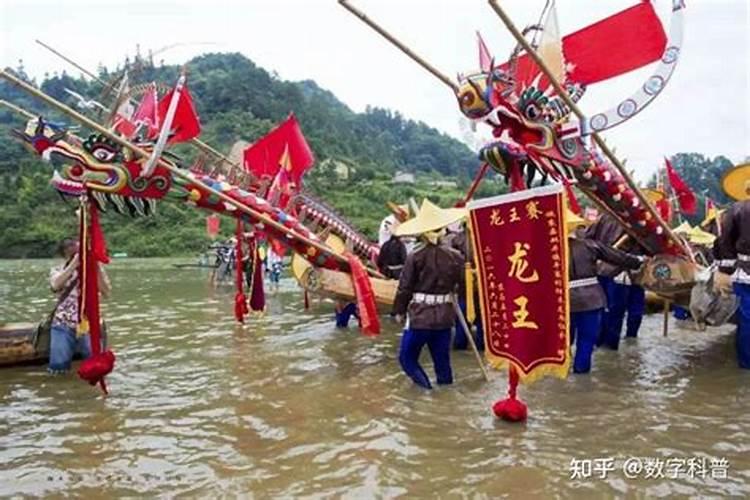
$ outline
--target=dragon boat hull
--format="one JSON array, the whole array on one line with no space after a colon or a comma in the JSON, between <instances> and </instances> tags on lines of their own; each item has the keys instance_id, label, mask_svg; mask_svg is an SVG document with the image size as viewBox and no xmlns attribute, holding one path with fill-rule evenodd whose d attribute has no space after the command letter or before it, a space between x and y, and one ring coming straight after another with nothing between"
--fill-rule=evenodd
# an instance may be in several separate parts
<instances>
[{"instance_id":1,"label":"dragon boat hull","mask_svg":"<svg viewBox=\"0 0 750 500\"><path fill-rule=\"evenodd\" d=\"M327 296L336 299L354 302L356 298L351 274L313 266L306 259L295 253L291 265L292 273L302 288L311 293ZM398 285L398 280L370 278L375 298L377 304L384 307L393 305Z\"/></svg>"},{"instance_id":2,"label":"dragon boat hull","mask_svg":"<svg viewBox=\"0 0 750 500\"><path fill-rule=\"evenodd\" d=\"M16 366L45 364L49 360L50 340L50 330L43 322L38 324L30 323L12 323L0 324L0 368L4 368ZM106 323L102 323L102 342L106 345ZM77 354L74 359L81 359Z\"/></svg>"}]
</instances>

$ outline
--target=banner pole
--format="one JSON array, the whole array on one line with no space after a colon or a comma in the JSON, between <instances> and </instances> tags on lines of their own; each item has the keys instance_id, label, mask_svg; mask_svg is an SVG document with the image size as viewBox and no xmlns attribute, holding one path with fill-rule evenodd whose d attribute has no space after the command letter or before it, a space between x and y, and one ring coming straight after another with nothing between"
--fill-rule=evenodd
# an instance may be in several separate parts
<instances>
[{"instance_id":1,"label":"banner pole","mask_svg":"<svg viewBox=\"0 0 750 500\"><path fill-rule=\"evenodd\" d=\"M461 325L465 332L481 371L486 381L489 383L490 379L480 354L477 347L473 336L473 332L458 304L457 294L454 293L452 297L453 298L452 302L455 314L458 318Z\"/></svg>"}]
</instances>

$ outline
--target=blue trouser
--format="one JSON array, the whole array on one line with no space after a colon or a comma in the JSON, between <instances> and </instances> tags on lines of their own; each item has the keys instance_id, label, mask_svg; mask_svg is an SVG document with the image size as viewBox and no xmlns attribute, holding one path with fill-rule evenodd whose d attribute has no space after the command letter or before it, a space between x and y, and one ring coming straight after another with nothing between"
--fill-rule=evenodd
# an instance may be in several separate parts
<instances>
[{"instance_id":1,"label":"blue trouser","mask_svg":"<svg viewBox=\"0 0 750 500\"><path fill-rule=\"evenodd\" d=\"M468 339L463 327L458 317L456 317L455 324L455 335L453 341L453 348L457 350L466 350L468 346ZM478 350L483 351L484 347L483 328L482 329L481 317L477 315L474 322L475 332L474 336L476 345ZM464 297L463 299L459 299L459 306L465 317L466 317L466 302Z\"/></svg>"},{"instance_id":2,"label":"blue trouser","mask_svg":"<svg viewBox=\"0 0 750 500\"><path fill-rule=\"evenodd\" d=\"M637 285L625 285L617 283L613 283L612 288L612 302L610 305L605 336L603 344L612 349L617 350L619 346L620 339L626 312L627 314L626 337L637 337L638 331L640 327L645 310L645 290L641 287Z\"/></svg>"},{"instance_id":3,"label":"blue trouser","mask_svg":"<svg viewBox=\"0 0 750 500\"><path fill-rule=\"evenodd\" d=\"M432 388L429 378L419 363L419 356L426 343L428 347L433 361L438 384L451 384L453 380L450 357L451 332L450 328L438 330L424 330L407 328L404 332L401 340L399 356L399 360L403 370L417 384L428 389Z\"/></svg>"},{"instance_id":4,"label":"blue trouser","mask_svg":"<svg viewBox=\"0 0 750 500\"><path fill-rule=\"evenodd\" d=\"M575 343L576 346L573 369L574 373L586 373L590 372L591 366L591 360L594 347L600 327L601 318L603 309L589 310L591 311L572 312L570 320L570 338L571 344Z\"/></svg>"},{"instance_id":5,"label":"blue trouser","mask_svg":"<svg viewBox=\"0 0 750 500\"><path fill-rule=\"evenodd\" d=\"M76 337L76 333L74 329L64 325L58 324L51 325L50 342L50 349L48 370L51 372L62 372L70 370L72 360L75 354L81 354L84 359L91 355L91 349L89 335L84 335L80 337Z\"/></svg>"},{"instance_id":6,"label":"blue trouser","mask_svg":"<svg viewBox=\"0 0 750 500\"><path fill-rule=\"evenodd\" d=\"M336 323L336 328L347 328L349 322L352 315L358 318L357 309L357 305L353 303L349 303L340 311L336 311L335 315Z\"/></svg>"},{"instance_id":7,"label":"blue trouser","mask_svg":"<svg viewBox=\"0 0 750 500\"><path fill-rule=\"evenodd\" d=\"M739 366L744 369L750 369L750 284L738 283L734 283L734 291L739 299L739 305L737 313L737 321L738 325L736 341L737 357Z\"/></svg>"},{"instance_id":8,"label":"blue trouser","mask_svg":"<svg viewBox=\"0 0 750 500\"><path fill-rule=\"evenodd\" d=\"M673 311L673 315L675 319L680 320L686 320L690 319L691 315L688 309L677 305L672 306Z\"/></svg>"},{"instance_id":9,"label":"blue trouser","mask_svg":"<svg viewBox=\"0 0 750 500\"><path fill-rule=\"evenodd\" d=\"M600 325L600 329L597 335L596 345L600 346L603 344L606 334L609 322L609 309L614 301L613 293L614 279L609 276L596 276L606 296L606 303L604 308L602 309Z\"/></svg>"}]
</instances>

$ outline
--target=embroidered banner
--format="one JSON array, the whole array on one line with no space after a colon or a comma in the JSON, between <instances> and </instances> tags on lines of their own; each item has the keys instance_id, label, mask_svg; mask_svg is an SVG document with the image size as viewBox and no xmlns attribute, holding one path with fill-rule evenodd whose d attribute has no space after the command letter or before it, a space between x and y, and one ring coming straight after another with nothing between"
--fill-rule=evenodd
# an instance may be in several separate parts
<instances>
[{"instance_id":1,"label":"embroidered banner","mask_svg":"<svg viewBox=\"0 0 750 500\"><path fill-rule=\"evenodd\" d=\"M568 251L564 217L566 212L562 185L551 185L468 203L474 252L479 280L482 320L485 336L486 356L494 368L502 368L508 361L515 366L522 380L528 383L547 373L563 378L567 376L569 363Z\"/></svg>"}]
</instances>

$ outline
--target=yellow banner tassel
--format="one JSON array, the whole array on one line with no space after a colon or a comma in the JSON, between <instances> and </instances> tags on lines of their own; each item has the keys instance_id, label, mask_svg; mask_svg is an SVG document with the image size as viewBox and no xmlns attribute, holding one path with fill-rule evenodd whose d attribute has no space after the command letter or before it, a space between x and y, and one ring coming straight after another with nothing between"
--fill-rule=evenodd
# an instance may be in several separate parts
<instances>
[{"instance_id":1,"label":"yellow banner tassel","mask_svg":"<svg viewBox=\"0 0 750 500\"><path fill-rule=\"evenodd\" d=\"M76 328L76 336L79 337L83 336L88 334L90 328L88 320L86 317L82 317Z\"/></svg>"},{"instance_id":2,"label":"yellow banner tassel","mask_svg":"<svg viewBox=\"0 0 750 500\"><path fill-rule=\"evenodd\" d=\"M466 316L467 322L471 325L474 323L476 316L474 300L474 278L471 263L467 262L465 264L465 274L466 296Z\"/></svg>"}]
</instances>

